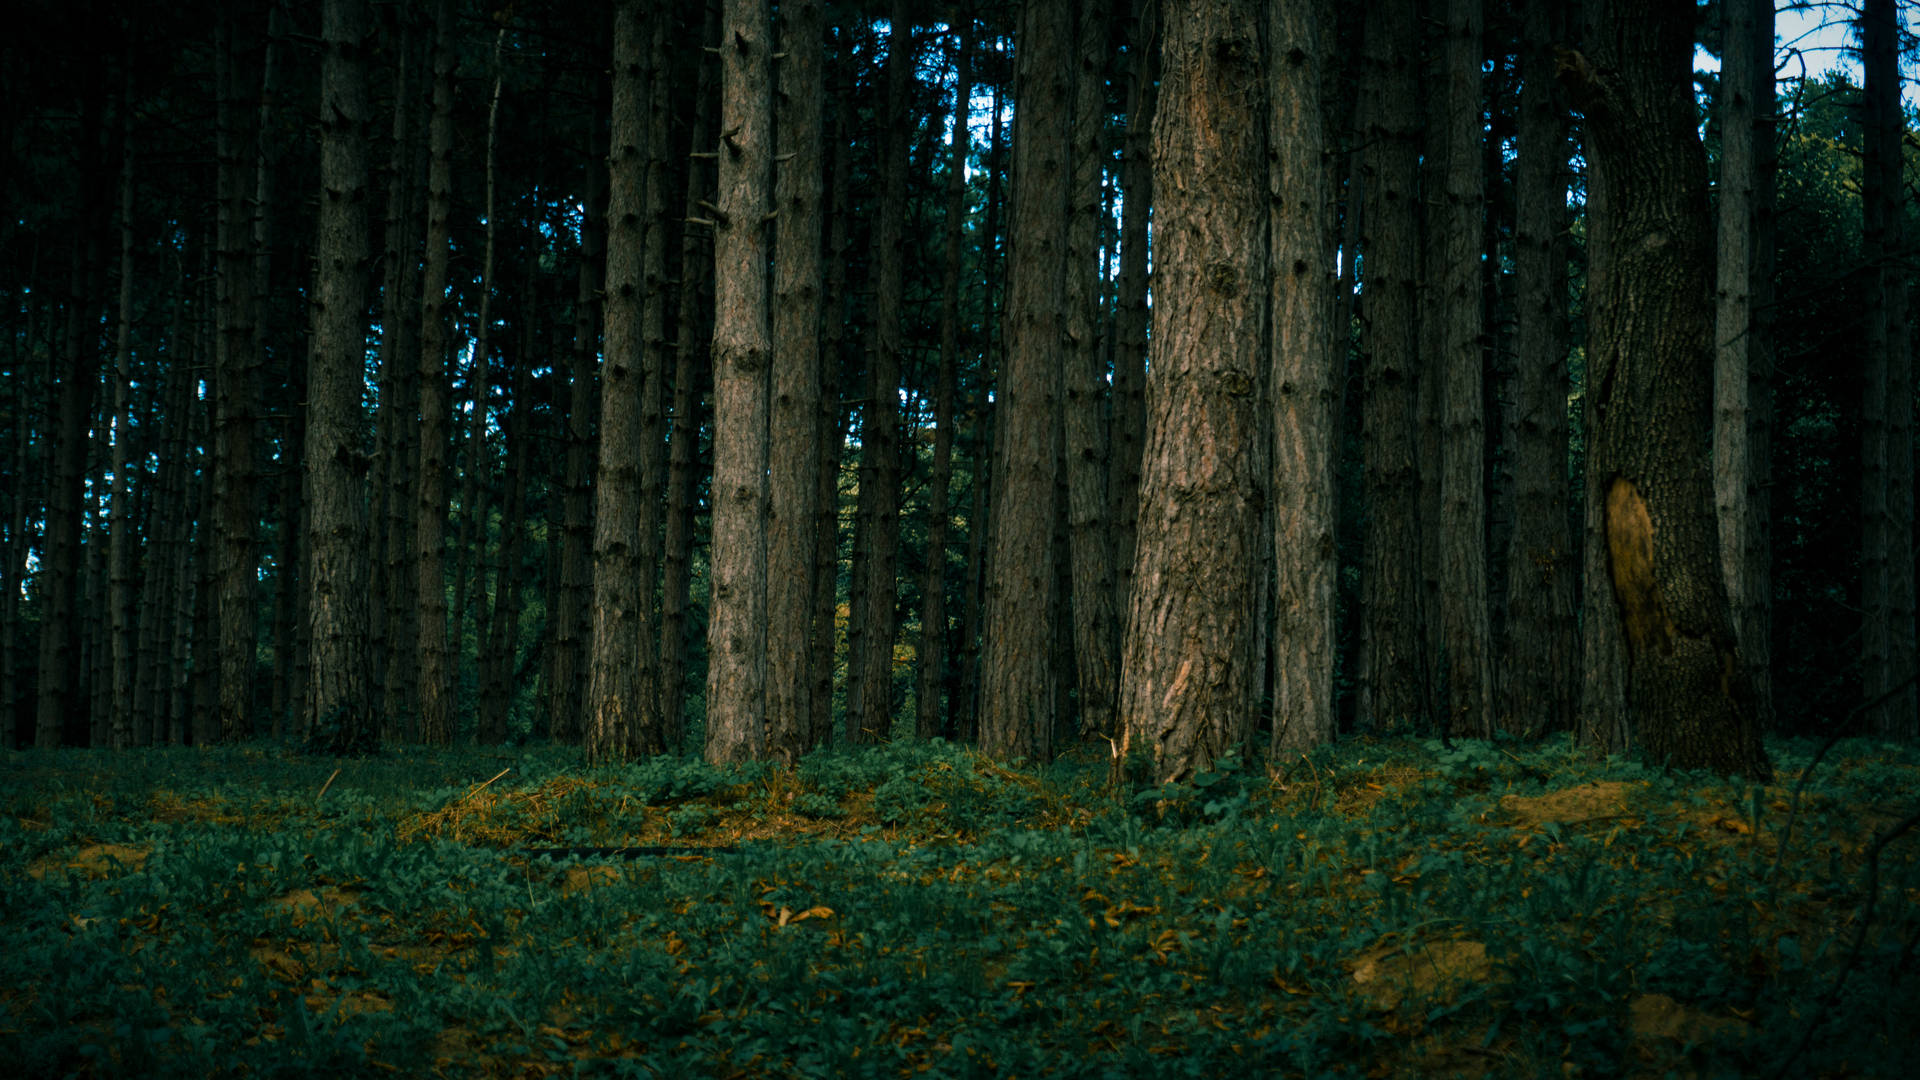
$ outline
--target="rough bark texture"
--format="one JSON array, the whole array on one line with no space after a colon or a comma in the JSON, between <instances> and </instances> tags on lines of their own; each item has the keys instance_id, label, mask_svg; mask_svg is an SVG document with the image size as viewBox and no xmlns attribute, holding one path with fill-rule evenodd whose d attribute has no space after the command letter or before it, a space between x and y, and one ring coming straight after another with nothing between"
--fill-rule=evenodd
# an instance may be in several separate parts
<instances>
[{"instance_id":1,"label":"rough bark texture","mask_svg":"<svg viewBox=\"0 0 1920 1080\"><path fill-rule=\"evenodd\" d=\"M1067 464L1067 519L1071 557L1071 616L1080 730L1113 737L1120 645L1113 562L1113 539L1108 492L1108 434L1105 423L1106 358L1102 347L1104 267L1100 251L1101 233L1108 24L1106 0L1080 0L1078 17L1065 275L1065 397L1062 414Z\"/></svg>"},{"instance_id":2,"label":"rough bark texture","mask_svg":"<svg viewBox=\"0 0 1920 1080\"><path fill-rule=\"evenodd\" d=\"M222 740L235 741L247 736L255 651L255 607L256 563L253 449L257 410L256 367L253 321L255 315L253 254L251 250L251 170L241 156L242 134L238 129L242 113L232 25L224 19L216 58L223 85L216 111L217 182L220 194L217 229L219 329L215 367L216 437L216 514L219 638L218 722Z\"/></svg>"},{"instance_id":3,"label":"rough bark texture","mask_svg":"<svg viewBox=\"0 0 1920 1080\"><path fill-rule=\"evenodd\" d=\"M1717 213L1717 272L1714 381L1713 474L1721 559L1739 648L1753 686L1756 715L1764 729L1770 685L1770 554L1766 548L1764 520L1767 514L1765 442L1753 439L1755 424L1765 413L1765 401L1753 401L1757 382L1764 400L1764 374L1755 371L1762 338L1755 334L1753 295L1755 281L1758 201L1760 197L1760 113L1772 108L1772 0L1726 0L1721 4L1723 47L1718 107L1721 139ZM1768 70L1763 83L1756 75L1762 65ZM1764 85L1766 99L1755 96Z\"/></svg>"},{"instance_id":4,"label":"rough bark texture","mask_svg":"<svg viewBox=\"0 0 1920 1080\"><path fill-rule=\"evenodd\" d=\"M1591 616L1617 619L1629 650L1626 704L1632 726L1652 760L1682 768L1702 767L1762 779L1771 773L1752 716L1751 689L1737 654L1718 557L1709 467L1713 312L1709 269L1712 257L1704 154L1696 134L1691 75L1691 12L1650 0L1614 0L1582 53L1563 57L1562 68L1585 114L1604 192L1604 211L1592 223L1606 251L1607 269L1599 292L1589 291L1588 379L1594 417L1587 468L1597 483L1613 603Z\"/></svg>"},{"instance_id":5,"label":"rough bark texture","mask_svg":"<svg viewBox=\"0 0 1920 1080\"><path fill-rule=\"evenodd\" d=\"M438 0L435 21L433 114L430 123L426 238L421 298L418 386L420 417L413 562L418 602L415 648L417 735L427 745L448 745L453 737L451 661L448 638L448 600L444 566L446 523L449 505L449 453L452 438L445 301L449 269L449 218L452 200L453 77L456 60L452 32L452 0Z\"/></svg>"},{"instance_id":6,"label":"rough bark texture","mask_svg":"<svg viewBox=\"0 0 1920 1080\"><path fill-rule=\"evenodd\" d=\"M655 672L650 665L652 633L651 596L641 593L644 568L637 564L641 510L637 500L642 434L640 410L643 375L639 337L641 284L646 54L639 0L620 0L614 11L612 122L610 142L604 357L602 365L601 453L596 471L593 620L585 741L589 760L601 762L660 752L665 744Z\"/></svg>"},{"instance_id":7,"label":"rough bark texture","mask_svg":"<svg viewBox=\"0 0 1920 1080\"><path fill-rule=\"evenodd\" d=\"M715 326L711 360L714 382L714 461L706 733L706 758L713 762L749 760L764 755L766 747L767 625L767 493L770 336L767 273L772 160L771 29L768 0L725 0L721 44L721 114L715 234Z\"/></svg>"},{"instance_id":8,"label":"rough bark texture","mask_svg":"<svg viewBox=\"0 0 1920 1080\"><path fill-rule=\"evenodd\" d=\"M1268 292L1265 75L1261 45L1262 6L1252 0L1205 0L1165 12L1160 108L1155 120L1154 154L1157 227L1153 354L1132 601L1123 656L1121 697L1122 757L1149 755L1158 780L1180 780L1202 771L1243 745L1253 727L1254 550L1265 480L1253 471L1261 455L1246 452L1265 431L1258 415Z\"/></svg>"},{"instance_id":9,"label":"rough bark texture","mask_svg":"<svg viewBox=\"0 0 1920 1080\"><path fill-rule=\"evenodd\" d=\"M1273 54L1269 84L1272 300L1269 387L1274 430L1270 505L1277 572L1273 625L1274 652L1272 749L1277 756L1332 742L1336 733L1334 670L1336 661L1338 412L1345 341L1334 326L1333 181L1322 91L1336 40L1333 9L1329 0L1286 0L1269 6L1268 38Z\"/></svg>"},{"instance_id":10,"label":"rough bark texture","mask_svg":"<svg viewBox=\"0 0 1920 1080\"><path fill-rule=\"evenodd\" d=\"M824 31L819 0L799 0L782 5L776 122L781 146L774 169L776 226L771 330L775 354L769 436L770 518L767 540L767 750L790 764L808 749L814 687L815 558L819 535L821 407L820 325L822 274Z\"/></svg>"},{"instance_id":11,"label":"rough bark texture","mask_svg":"<svg viewBox=\"0 0 1920 1080\"><path fill-rule=\"evenodd\" d=\"M1909 275L1904 264L1903 118L1899 64L1899 18L1894 0L1867 0L1860 23L1864 74L1863 257L1870 272L1862 424L1862 695L1873 706L1866 720L1883 736L1910 739L1920 735L1920 694L1910 682L1916 671L1913 499L1911 346L1907 318Z\"/></svg>"},{"instance_id":12,"label":"rough bark texture","mask_svg":"<svg viewBox=\"0 0 1920 1080\"><path fill-rule=\"evenodd\" d=\"M872 232L873 300L863 412L855 571L859 578L859 637L849 639L850 688L847 701L847 737L854 744L884 741L891 735L894 703L893 659L898 626L898 562L901 471L901 374L906 188L912 116L908 91L912 84L912 23L905 2L897 0L892 6L886 66L886 91L879 135L880 200Z\"/></svg>"},{"instance_id":13,"label":"rough bark texture","mask_svg":"<svg viewBox=\"0 0 1920 1080\"><path fill-rule=\"evenodd\" d=\"M365 110L364 5L360 0L326 0L322 8L321 182L305 458L308 476L311 558L309 588L312 664L306 690L306 728L310 744L337 752L363 748L377 731L367 679L365 565L367 530L363 507L366 463L358 451L364 369L366 220Z\"/></svg>"},{"instance_id":14,"label":"rough bark texture","mask_svg":"<svg viewBox=\"0 0 1920 1080\"><path fill-rule=\"evenodd\" d=\"M1522 77L1515 186L1516 374L1511 413L1514 507L1513 531L1507 550L1507 597L1496 723L1504 732L1528 734L1569 729L1578 697L1578 663L1574 591L1578 575L1568 517L1567 444L1567 175L1569 122L1562 93L1553 77L1552 43L1565 31L1557 0L1528 0L1524 10Z\"/></svg>"},{"instance_id":15,"label":"rough bark texture","mask_svg":"<svg viewBox=\"0 0 1920 1080\"><path fill-rule=\"evenodd\" d=\"M1362 247L1363 484L1369 513L1364 532L1358 714L1362 723L1385 728L1420 720L1424 710L1424 642L1420 606L1420 530L1416 518L1419 471L1416 462L1416 298L1418 271L1415 186L1418 143L1414 4L1409 0L1383 0L1366 8L1365 51L1361 60L1364 194Z\"/></svg>"},{"instance_id":16,"label":"rough bark texture","mask_svg":"<svg viewBox=\"0 0 1920 1080\"><path fill-rule=\"evenodd\" d=\"M122 110L118 288L113 413L113 488L109 534L109 598L112 642L110 720L111 742L115 748L124 748L134 742L136 613L133 606L135 567L140 540L135 530L133 473L135 469L132 333L135 264L134 199L136 177L131 103L133 82L130 72L126 77ZM143 479L141 497L147 495Z\"/></svg>"},{"instance_id":17,"label":"rough bark texture","mask_svg":"<svg viewBox=\"0 0 1920 1080\"><path fill-rule=\"evenodd\" d=\"M1440 567L1439 616L1442 632L1447 730L1479 738L1492 735L1492 685L1487 568L1483 370L1486 329L1484 324L1482 252L1484 199L1481 99L1482 0L1447 0L1442 49L1444 100L1442 184L1429 209L1439 263L1429 269L1435 285L1438 355L1433 359L1440 376Z\"/></svg>"},{"instance_id":18,"label":"rough bark texture","mask_svg":"<svg viewBox=\"0 0 1920 1080\"><path fill-rule=\"evenodd\" d=\"M1026 0L1017 39L1009 287L1004 328L1005 354L995 412L996 433L991 550L988 557L979 714L981 750L1001 758L1051 759L1055 707L1048 652L1054 588L1052 537L1056 510L1055 441L1061 341L1059 323L1064 268L1061 224L1067 208L1072 86L1072 6L1069 0Z\"/></svg>"}]
</instances>

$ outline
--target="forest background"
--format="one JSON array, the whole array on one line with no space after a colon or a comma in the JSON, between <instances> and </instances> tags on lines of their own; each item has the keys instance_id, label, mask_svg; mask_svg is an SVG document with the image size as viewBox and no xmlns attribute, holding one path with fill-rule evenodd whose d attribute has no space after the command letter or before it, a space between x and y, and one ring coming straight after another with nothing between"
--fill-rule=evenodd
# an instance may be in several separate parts
<instances>
[{"instance_id":1,"label":"forest background","mask_svg":"<svg viewBox=\"0 0 1920 1080\"><path fill-rule=\"evenodd\" d=\"M1775 42L1771 4L1204 3L680 4L226 3L200 5L24 4L5 46L0 427L0 694L15 746L201 744L266 736L316 749L552 737L605 761L698 746L715 762L934 735L1041 762L1077 741L1177 780L1239 752L1286 756L1349 732L1570 733L1585 746L1764 776L1761 733L1916 735L1908 146L1901 65L1913 42L1895 3L1811 7L1856 27L1863 86ZM1720 59L1695 79L1696 46Z\"/></svg>"}]
</instances>

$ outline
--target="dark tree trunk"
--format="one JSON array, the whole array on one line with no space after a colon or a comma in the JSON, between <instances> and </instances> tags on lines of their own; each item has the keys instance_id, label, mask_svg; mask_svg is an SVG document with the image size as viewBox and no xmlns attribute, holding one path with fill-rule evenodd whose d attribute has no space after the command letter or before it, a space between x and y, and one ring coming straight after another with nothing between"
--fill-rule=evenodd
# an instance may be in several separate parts
<instances>
[{"instance_id":1,"label":"dark tree trunk","mask_svg":"<svg viewBox=\"0 0 1920 1080\"><path fill-rule=\"evenodd\" d=\"M362 0L325 0L322 11L321 186L306 449L311 515L311 576L309 582L312 664L305 709L310 743L333 752L356 750L373 743L377 731L367 679L365 565L368 533L364 512L366 462L358 450L362 414L359 391L364 378L366 219L364 12Z\"/></svg>"},{"instance_id":2,"label":"dark tree trunk","mask_svg":"<svg viewBox=\"0 0 1920 1080\"><path fill-rule=\"evenodd\" d=\"M1005 759L1050 760L1056 706L1048 646L1055 587L1052 544L1057 502L1055 438L1060 390L1057 315L1063 302L1064 252L1072 110L1072 6L1065 0L1026 0L1016 43L1016 89L1012 208L1004 360L995 412L996 432L991 551L988 557L979 725L982 751Z\"/></svg>"},{"instance_id":3,"label":"dark tree trunk","mask_svg":"<svg viewBox=\"0 0 1920 1080\"><path fill-rule=\"evenodd\" d=\"M419 373L419 460L413 543L418 604L415 651L417 730L420 741L429 745L450 745L454 734L447 589L444 566L452 415L446 363L449 351L445 302L449 273L449 243L452 196L453 78L456 60L453 37L453 0L438 0L435 19L433 115L430 123L426 242L421 298Z\"/></svg>"},{"instance_id":4,"label":"dark tree trunk","mask_svg":"<svg viewBox=\"0 0 1920 1080\"><path fill-rule=\"evenodd\" d=\"M798 0L781 5L781 49L775 122L782 146L774 167L776 224L771 334L774 352L769 440L770 523L767 538L767 667L766 723L768 752L792 764L809 747L815 677L814 625L822 428L821 337L824 39L821 5L815 0Z\"/></svg>"},{"instance_id":5,"label":"dark tree trunk","mask_svg":"<svg viewBox=\"0 0 1920 1080\"><path fill-rule=\"evenodd\" d=\"M1709 467L1713 313L1705 156L1699 142L1691 89L1692 13L1650 0L1615 0L1606 9L1606 31L1561 65L1586 115L1605 203L1591 225L1606 253L1606 273L1598 291L1589 290L1588 380L1595 415L1586 465L1598 488L1614 605L1591 614L1618 620L1628 648L1626 704L1635 731L1653 761L1763 779L1771 774L1753 721L1751 687L1737 653L1719 562Z\"/></svg>"},{"instance_id":6,"label":"dark tree trunk","mask_svg":"<svg viewBox=\"0 0 1920 1080\"><path fill-rule=\"evenodd\" d=\"M1506 575L1508 584L1497 726L1513 734L1533 734L1570 729L1579 692L1575 590L1578 574L1568 517L1567 316L1567 176L1569 122L1562 92L1553 78L1552 42L1563 39L1566 21L1556 0L1528 0L1524 12L1516 190L1515 286L1517 375L1511 409L1514 517Z\"/></svg>"},{"instance_id":7,"label":"dark tree trunk","mask_svg":"<svg viewBox=\"0 0 1920 1080\"><path fill-rule=\"evenodd\" d=\"M1272 625L1274 649L1272 749L1276 758L1334 741L1337 581L1338 416L1346 339L1334 326L1333 182L1322 92L1337 40L1333 6L1326 0L1288 0L1270 5L1268 39L1275 58L1269 78L1271 161L1272 352L1267 378L1275 430L1271 480L1272 552L1278 568Z\"/></svg>"},{"instance_id":8,"label":"dark tree trunk","mask_svg":"<svg viewBox=\"0 0 1920 1080\"><path fill-rule=\"evenodd\" d=\"M1149 216L1153 200L1151 149L1153 115L1157 98L1159 42L1157 28L1161 6L1151 0L1135 0L1129 43L1130 62L1127 124L1118 184L1124 196L1119 234L1120 266L1115 303L1109 477L1118 614L1123 614L1131 591L1141 455L1146 412L1145 402L1148 319Z\"/></svg>"}]
</instances>

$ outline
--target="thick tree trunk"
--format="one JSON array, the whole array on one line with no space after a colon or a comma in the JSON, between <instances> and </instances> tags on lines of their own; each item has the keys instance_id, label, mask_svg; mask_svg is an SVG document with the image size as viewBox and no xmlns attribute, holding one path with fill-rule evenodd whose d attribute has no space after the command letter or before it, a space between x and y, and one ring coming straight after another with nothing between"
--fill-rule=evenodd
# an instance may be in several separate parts
<instances>
[{"instance_id":1,"label":"thick tree trunk","mask_svg":"<svg viewBox=\"0 0 1920 1080\"><path fill-rule=\"evenodd\" d=\"M218 275L219 330L215 362L216 440L216 515L219 639L218 724L222 740L235 741L248 736L256 642L257 526L254 499L254 448L258 400L255 342L254 255L251 249L253 215L247 201L253 192L251 163L242 159L241 92L233 34L240 15L231 9L216 29L216 64L222 86L217 105Z\"/></svg>"},{"instance_id":2,"label":"thick tree trunk","mask_svg":"<svg viewBox=\"0 0 1920 1080\"><path fill-rule=\"evenodd\" d=\"M802 0L782 4L776 124L782 146L774 167L776 227L771 332L775 356L769 433L770 517L767 539L767 751L790 763L808 749L816 681L813 666L815 559L819 534L821 407L821 342L824 32L819 0Z\"/></svg>"},{"instance_id":3,"label":"thick tree trunk","mask_svg":"<svg viewBox=\"0 0 1920 1080\"><path fill-rule=\"evenodd\" d=\"M1588 390L1596 422L1589 434L1588 474L1599 492L1613 605L1590 614L1618 620L1628 649L1626 704L1634 729L1652 760L1682 768L1705 768L1762 779L1771 774L1752 714L1751 689L1737 654L1718 555L1710 473L1703 452L1710 446L1713 328L1705 155L1698 140L1691 90L1692 13L1650 0L1615 0L1606 10L1608 32L1592 37L1586 53L1562 59L1562 68L1584 109L1603 190L1603 212L1591 221L1608 260L1599 291L1589 290Z\"/></svg>"},{"instance_id":4,"label":"thick tree trunk","mask_svg":"<svg viewBox=\"0 0 1920 1080\"><path fill-rule=\"evenodd\" d=\"M979 716L981 750L1006 759L1050 760L1056 704L1049 669L1049 635L1055 587L1052 546L1057 497L1055 439L1060 389L1058 315L1063 300L1064 240L1062 225L1067 209L1072 107L1072 7L1068 0L1026 0L1016 43L1016 94L1010 256L1004 358L995 410L996 431L991 550L988 557Z\"/></svg>"},{"instance_id":5,"label":"thick tree trunk","mask_svg":"<svg viewBox=\"0 0 1920 1080\"><path fill-rule=\"evenodd\" d=\"M1103 422L1107 374L1101 339L1105 321L1100 307L1105 267L1099 254L1106 104L1107 0L1081 0L1078 17L1066 247L1063 421L1068 489L1066 508L1071 558L1071 612L1080 730L1115 736L1115 701L1120 649L1108 484L1108 433Z\"/></svg>"},{"instance_id":6,"label":"thick tree trunk","mask_svg":"<svg viewBox=\"0 0 1920 1080\"><path fill-rule=\"evenodd\" d=\"M325 0L322 11L321 186L306 449L311 515L311 575L309 583L312 661L305 712L310 743L337 753L369 746L377 733L367 678L365 568L367 526L363 508L366 462L358 450L364 368L367 176L363 127L367 100L363 44L365 12L362 0Z\"/></svg>"},{"instance_id":7,"label":"thick tree trunk","mask_svg":"<svg viewBox=\"0 0 1920 1080\"><path fill-rule=\"evenodd\" d=\"M1264 455L1245 452L1264 434L1257 392L1263 376L1268 289L1265 76L1260 5L1252 0L1207 0L1166 10L1160 106L1155 122L1156 270L1152 365L1133 592L1122 667L1120 756L1147 755L1157 780L1186 779L1244 747L1254 720L1253 660L1256 533L1265 481L1253 468Z\"/></svg>"},{"instance_id":8,"label":"thick tree trunk","mask_svg":"<svg viewBox=\"0 0 1920 1080\"><path fill-rule=\"evenodd\" d=\"M1275 428L1270 503L1278 583L1274 599L1273 751L1276 757L1334 741L1334 676L1336 656L1338 410L1346 339L1334 326L1333 184L1322 91L1336 41L1333 7L1327 0L1285 0L1269 8L1268 41L1278 61L1270 68L1271 211L1272 349L1267 379Z\"/></svg>"},{"instance_id":9,"label":"thick tree trunk","mask_svg":"<svg viewBox=\"0 0 1920 1080\"><path fill-rule=\"evenodd\" d=\"M448 746L453 738L451 658L448 637L448 601L444 566L451 435L450 393L447 372L448 344L445 305L449 273L449 234L452 197L453 79L456 60L452 29L453 0L439 0L435 17L433 116L430 122L426 244L420 308L419 403L420 417L414 543L418 611L416 619L417 731L421 743Z\"/></svg>"},{"instance_id":10,"label":"thick tree trunk","mask_svg":"<svg viewBox=\"0 0 1920 1080\"><path fill-rule=\"evenodd\" d=\"M645 41L639 0L619 0L614 11L612 118L609 169L608 244L605 301L605 346L602 366L601 451L595 482L594 621L586 711L588 760L603 763L658 753L667 745L658 711L657 673L651 668L652 597L640 591L647 569L637 565L641 511L638 501L642 430L640 412L643 375L640 334L643 238L644 127L648 104Z\"/></svg>"},{"instance_id":11,"label":"thick tree trunk","mask_svg":"<svg viewBox=\"0 0 1920 1080\"><path fill-rule=\"evenodd\" d=\"M1361 69L1364 200L1362 230L1363 483L1368 514L1363 547L1361 652L1357 682L1361 722L1382 729L1419 721L1425 712L1425 642L1421 612L1420 528L1416 519L1419 473L1416 461L1416 298L1419 258L1415 212L1417 169L1415 12L1412 0L1385 0L1366 6L1365 49Z\"/></svg>"},{"instance_id":12,"label":"thick tree trunk","mask_svg":"<svg viewBox=\"0 0 1920 1080\"><path fill-rule=\"evenodd\" d=\"M894 707L893 657L898 627L898 561L902 466L900 403L906 190L912 115L910 100L913 51L912 26L905 0L894 0L887 47L885 104L879 136L880 205L872 233L873 301L863 412L855 571L860 579L858 643L850 639L850 690L847 702L847 737L854 744L880 742L890 738Z\"/></svg>"},{"instance_id":13,"label":"thick tree trunk","mask_svg":"<svg viewBox=\"0 0 1920 1080\"><path fill-rule=\"evenodd\" d=\"M768 376L771 350L767 274L772 163L771 18L768 0L725 0L721 52L722 88L715 233L715 327L711 362L714 375L714 460L706 735L706 759L716 762L756 759L766 753Z\"/></svg>"},{"instance_id":14,"label":"thick tree trunk","mask_svg":"<svg viewBox=\"0 0 1920 1080\"><path fill-rule=\"evenodd\" d=\"M1863 257L1870 271L1862 426L1862 651L1863 699L1872 706L1866 719L1873 730L1886 737L1908 739L1920 736L1920 692L1911 684L1916 668L1913 500L1911 344L1907 322L1909 275L1904 265L1903 117L1899 63L1900 21L1895 0L1866 0L1861 18L1865 118L1862 167Z\"/></svg>"},{"instance_id":15,"label":"thick tree trunk","mask_svg":"<svg viewBox=\"0 0 1920 1080\"><path fill-rule=\"evenodd\" d=\"M1444 102L1442 187L1430 212L1439 262L1429 270L1436 290L1439 351L1432 368L1440 373L1440 573L1439 610L1447 696L1445 724L1448 731L1481 738L1492 735L1492 682L1488 602L1487 513L1484 480L1486 461L1483 373L1485 342L1482 252L1484 200L1481 92L1483 15L1480 0L1447 0L1442 50Z\"/></svg>"},{"instance_id":16,"label":"thick tree trunk","mask_svg":"<svg viewBox=\"0 0 1920 1080\"><path fill-rule=\"evenodd\" d=\"M1575 588L1579 576L1569 524L1567 469L1567 176L1569 120L1562 93L1553 78L1552 44L1564 37L1565 19L1556 0L1528 0L1524 12L1522 76L1515 185L1516 215L1515 262L1517 375L1512 406L1514 522L1507 554L1507 595L1497 725L1505 732L1528 735L1570 728L1579 694Z\"/></svg>"}]
</instances>

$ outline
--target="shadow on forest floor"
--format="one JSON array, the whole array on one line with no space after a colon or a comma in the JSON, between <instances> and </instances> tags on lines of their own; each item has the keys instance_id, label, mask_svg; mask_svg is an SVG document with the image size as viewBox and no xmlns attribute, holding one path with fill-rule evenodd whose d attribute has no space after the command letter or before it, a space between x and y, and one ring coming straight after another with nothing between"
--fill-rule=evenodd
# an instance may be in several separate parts
<instances>
[{"instance_id":1,"label":"shadow on forest floor","mask_svg":"<svg viewBox=\"0 0 1920 1080\"><path fill-rule=\"evenodd\" d=\"M0 762L0 1055L34 1075L846 1075L1907 1076L1920 1022L1920 837L1872 847L1920 798L1920 754L1881 743L1843 743L1792 801L1811 744L1773 744L1781 781L1765 787L1573 757L1559 745L1360 741L1259 770L1228 767L1185 786L1115 791L1100 760L1012 768L938 741L811 756L796 767L713 767L682 757L585 770L571 748L426 753L335 762L243 749L12 753Z\"/></svg>"}]
</instances>

